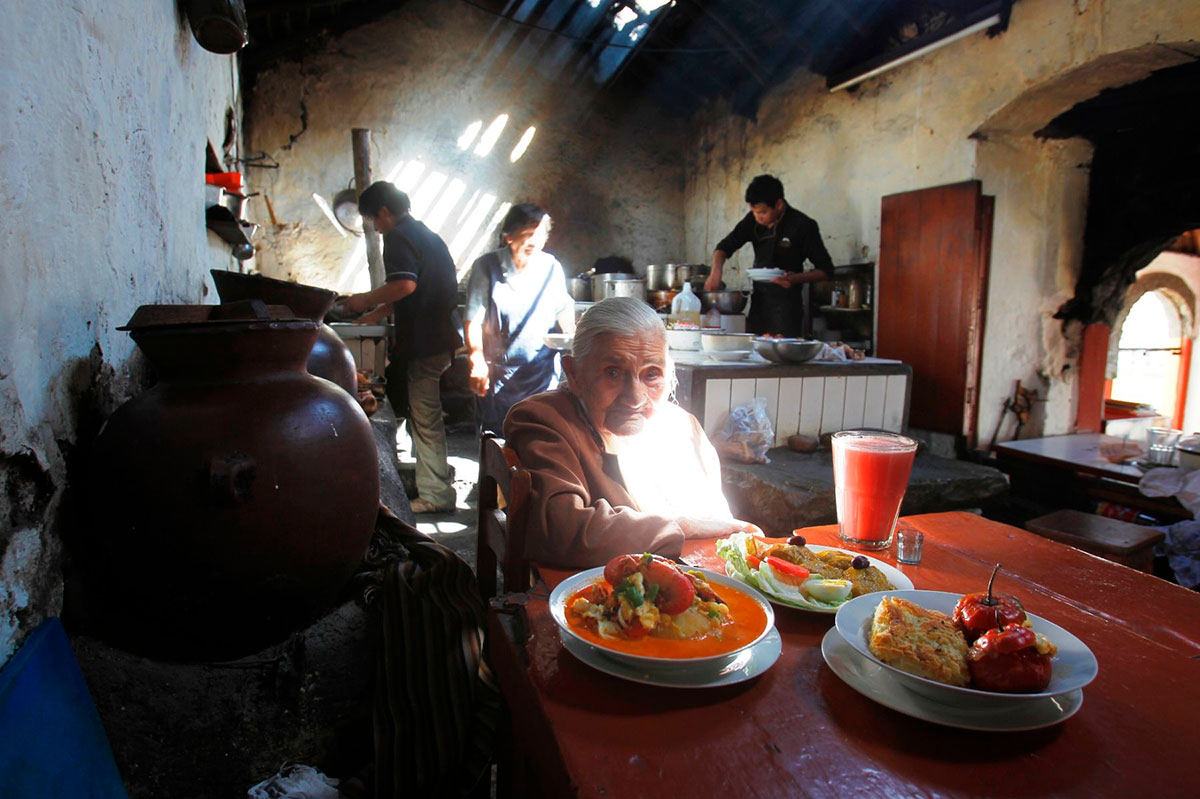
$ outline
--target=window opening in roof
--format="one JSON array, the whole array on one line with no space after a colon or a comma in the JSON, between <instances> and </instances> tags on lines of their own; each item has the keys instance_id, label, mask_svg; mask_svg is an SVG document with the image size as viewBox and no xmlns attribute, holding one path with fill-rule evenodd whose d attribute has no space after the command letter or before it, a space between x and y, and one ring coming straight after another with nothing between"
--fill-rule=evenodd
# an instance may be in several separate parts
<instances>
[{"instance_id":1,"label":"window opening in roof","mask_svg":"<svg viewBox=\"0 0 1200 799\"><path fill-rule=\"evenodd\" d=\"M510 162L514 163L524 155L532 140L536 132L536 127L530 126L522 135L520 139L510 154Z\"/></svg>"},{"instance_id":2,"label":"window opening in roof","mask_svg":"<svg viewBox=\"0 0 1200 799\"><path fill-rule=\"evenodd\" d=\"M482 127L482 120L476 120L469 124L457 140L458 149L465 151L474 143L475 139Z\"/></svg>"},{"instance_id":3,"label":"window opening in roof","mask_svg":"<svg viewBox=\"0 0 1200 799\"><path fill-rule=\"evenodd\" d=\"M496 117L481 137L477 146L474 151L476 155L482 157L486 156L490 153L504 129L508 120L508 114L504 113Z\"/></svg>"}]
</instances>

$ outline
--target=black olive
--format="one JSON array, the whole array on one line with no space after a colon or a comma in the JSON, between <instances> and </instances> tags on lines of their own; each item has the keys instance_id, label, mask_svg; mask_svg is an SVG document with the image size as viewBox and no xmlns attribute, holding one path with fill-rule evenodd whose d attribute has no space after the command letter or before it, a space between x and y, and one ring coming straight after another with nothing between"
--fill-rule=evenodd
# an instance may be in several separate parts
<instances>
[{"instance_id":1,"label":"black olive","mask_svg":"<svg viewBox=\"0 0 1200 799\"><path fill-rule=\"evenodd\" d=\"M853 558L851 562L851 567L857 570L862 570L869 567L870 563L867 557L862 555L858 555Z\"/></svg>"},{"instance_id":2,"label":"black olive","mask_svg":"<svg viewBox=\"0 0 1200 799\"><path fill-rule=\"evenodd\" d=\"M787 539L787 543L790 545L797 546L806 546L806 539L802 536L798 535L794 535Z\"/></svg>"}]
</instances>

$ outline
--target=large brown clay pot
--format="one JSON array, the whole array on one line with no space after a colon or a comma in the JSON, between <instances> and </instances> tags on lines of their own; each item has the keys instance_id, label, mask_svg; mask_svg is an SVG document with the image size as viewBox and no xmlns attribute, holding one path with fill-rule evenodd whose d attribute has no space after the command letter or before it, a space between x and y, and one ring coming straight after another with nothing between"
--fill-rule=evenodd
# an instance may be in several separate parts
<instances>
[{"instance_id":1,"label":"large brown clay pot","mask_svg":"<svg viewBox=\"0 0 1200 799\"><path fill-rule=\"evenodd\" d=\"M160 382L116 410L97 438L91 472L88 526L81 544L84 628L136 653L186 659L214 659L240 656L278 641L332 605L359 564L373 532L379 498L378 456L368 420L354 399L339 388L304 371L320 323L305 319L223 320L141 324L195 316L231 306L162 306L140 309L127 329L156 369Z\"/></svg>"},{"instance_id":2,"label":"large brown clay pot","mask_svg":"<svg viewBox=\"0 0 1200 799\"><path fill-rule=\"evenodd\" d=\"M337 294L331 290L260 276L215 269L210 271L218 292L223 302L259 299L267 303L287 306L299 317L321 322L336 300ZM316 341L307 361L307 368L310 373L336 383L353 396L357 393L356 368L352 353L335 331L328 325L322 324Z\"/></svg>"}]
</instances>

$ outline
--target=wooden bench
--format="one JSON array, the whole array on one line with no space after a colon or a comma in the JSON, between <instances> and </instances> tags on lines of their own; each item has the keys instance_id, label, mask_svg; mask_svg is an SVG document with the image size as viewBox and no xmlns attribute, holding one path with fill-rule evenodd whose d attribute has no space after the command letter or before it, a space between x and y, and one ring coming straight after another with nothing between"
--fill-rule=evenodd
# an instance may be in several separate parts
<instances>
[{"instance_id":1,"label":"wooden bench","mask_svg":"<svg viewBox=\"0 0 1200 799\"><path fill-rule=\"evenodd\" d=\"M1147 573L1153 573L1154 546L1165 538L1159 530L1111 518L1070 509L1063 509L1029 520L1025 525L1026 529L1042 536Z\"/></svg>"}]
</instances>

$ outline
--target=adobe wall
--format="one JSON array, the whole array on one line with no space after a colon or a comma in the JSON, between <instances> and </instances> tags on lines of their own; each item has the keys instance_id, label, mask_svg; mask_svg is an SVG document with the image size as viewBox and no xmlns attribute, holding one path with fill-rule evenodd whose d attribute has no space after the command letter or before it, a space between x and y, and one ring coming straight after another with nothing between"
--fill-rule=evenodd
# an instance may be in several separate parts
<instances>
[{"instance_id":1,"label":"adobe wall","mask_svg":"<svg viewBox=\"0 0 1200 799\"><path fill-rule=\"evenodd\" d=\"M1009 30L994 39L977 33L866 82L853 91L828 92L823 79L801 72L767 95L754 122L731 116L723 105L706 108L695 120L698 132L689 153L685 218L687 251L707 253L746 211L742 193L753 175L769 171L782 178L789 201L818 220L834 262L879 261L880 201L885 195L978 178L996 203L980 394L980 435L986 441L1016 380L1037 388L1042 399L1024 436L1068 432L1076 416L1073 363L1077 353L1077 333L1049 317L1072 294L1081 258L1091 145L1084 141L1045 141L1032 135L1058 114L1106 87L1137 81L1154 70L1184 63L1200 55L1200 4L1187 0L1141 3L1088 0L1024 0L1013 7ZM728 284L749 288L742 271L752 264L748 246L730 262ZM1011 425L999 437L1012 437Z\"/></svg>"},{"instance_id":2,"label":"adobe wall","mask_svg":"<svg viewBox=\"0 0 1200 799\"><path fill-rule=\"evenodd\" d=\"M118 404L141 389L145 368L126 333L115 330L145 303L201 303L210 295L209 268L231 266L229 247L205 229L203 176L206 140L220 148L225 138L226 109L237 105L234 59L205 51L196 43L176 4L141 0L54 0L36 3L6 3L0 37L0 183L5 212L0 218L0 527L0 663L4 663L41 619L62 611L62 506L72 457Z\"/></svg>"},{"instance_id":3,"label":"adobe wall","mask_svg":"<svg viewBox=\"0 0 1200 799\"><path fill-rule=\"evenodd\" d=\"M427 222L450 245L461 273L478 254L495 247L495 216L505 203L535 201L548 209L555 223L547 249L557 255L569 275L589 269L599 256L623 255L639 264L683 260L683 192L682 123L650 108L601 96L590 77L577 71L575 44L497 20L494 16L460 3L411 2L374 23L347 32L301 60L284 62L260 74L247 103L247 147L266 152L280 162L279 170L256 170L254 188L269 196L278 224L270 224L263 197L250 201L255 220L266 224L255 261L263 274L346 291L367 288L362 239L341 234L311 197L315 192L328 201L353 178L351 128L371 129L373 179L390 179L412 196L415 217ZM490 153L478 154L478 135L464 149L458 139L477 120L484 130L502 113L509 118ZM519 160L510 160L515 146L528 127L537 128L531 143Z\"/></svg>"}]
</instances>

